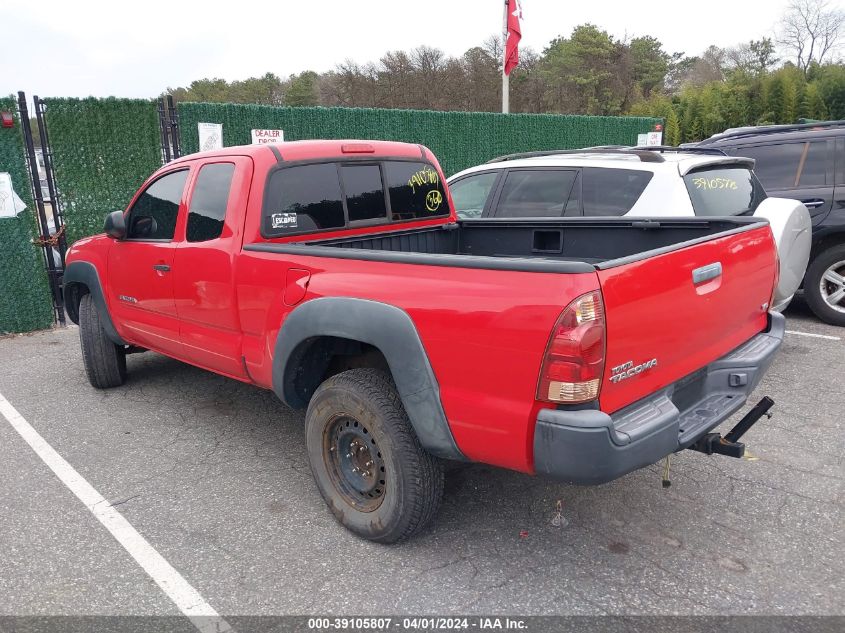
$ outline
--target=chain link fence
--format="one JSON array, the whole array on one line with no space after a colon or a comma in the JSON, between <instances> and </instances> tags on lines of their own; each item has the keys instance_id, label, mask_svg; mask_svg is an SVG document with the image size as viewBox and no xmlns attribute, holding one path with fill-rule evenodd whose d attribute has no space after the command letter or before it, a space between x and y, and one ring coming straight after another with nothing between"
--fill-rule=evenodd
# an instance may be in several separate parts
<instances>
[{"instance_id":1,"label":"chain link fence","mask_svg":"<svg viewBox=\"0 0 845 633\"><path fill-rule=\"evenodd\" d=\"M0 172L6 172L10 174L14 191L27 207L13 217L0 217L0 334L32 331L49 327L53 321L53 310L50 291L41 248L32 243L37 234L37 228L29 178L26 165L20 124L15 98L0 98L0 111L12 113L14 117L14 126L10 128L0 128Z\"/></svg>"},{"instance_id":2,"label":"chain link fence","mask_svg":"<svg viewBox=\"0 0 845 633\"><path fill-rule=\"evenodd\" d=\"M43 100L47 103L46 116L57 186L62 203L68 243L101 232L107 212L125 208L132 196L144 180L162 164L161 143L157 104L152 100L51 98Z\"/></svg>"},{"instance_id":3,"label":"chain link fence","mask_svg":"<svg viewBox=\"0 0 845 633\"><path fill-rule=\"evenodd\" d=\"M184 154L198 151L198 122L222 123L225 146L251 143L251 129L283 129L286 140L352 138L394 140L425 144L434 151L448 175L503 154L522 151L636 143L637 135L652 130L660 120L652 118L446 112L403 110L333 108L297 108L231 104L178 103L179 135ZM81 238L101 232L106 212L124 208L141 183L162 164L163 139L157 104L154 100L45 98L44 102L56 183L64 217L68 245ZM42 251L31 243L37 229L19 123L17 119L14 129L0 128L0 172L10 172L15 189L28 208L17 217L0 219L0 333L28 331L48 327L54 318ZM0 110L17 114L14 99L0 99Z\"/></svg>"},{"instance_id":4,"label":"chain link fence","mask_svg":"<svg viewBox=\"0 0 845 633\"><path fill-rule=\"evenodd\" d=\"M373 139L403 141L423 144L433 151L447 175L484 162L494 157L515 152L554 149L569 149L612 144L633 145L637 143L637 134L650 132L661 119L633 117L479 113L347 108L302 108L231 104L181 103L177 106L179 115L181 144L185 155L199 150L198 122L221 123L223 127L223 143L227 146L251 143L251 129L283 129L285 141L309 139Z\"/></svg>"}]
</instances>

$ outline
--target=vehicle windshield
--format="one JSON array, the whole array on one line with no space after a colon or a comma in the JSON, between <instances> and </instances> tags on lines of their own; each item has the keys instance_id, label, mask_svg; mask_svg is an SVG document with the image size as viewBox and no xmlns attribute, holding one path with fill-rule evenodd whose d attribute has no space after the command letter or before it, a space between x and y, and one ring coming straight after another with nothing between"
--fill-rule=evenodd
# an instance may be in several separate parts
<instances>
[{"instance_id":1,"label":"vehicle windshield","mask_svg":"<svg viewBox=\"0 0 845 633\"><path fill-rule=\"evenodd\" d=\"M688 173L684 178L695 214L701 216L731 216L753 214L761 201L767 197L763 188L751 169L737 166L733 167L702 169Z\"/></svg>"}]
</instances>

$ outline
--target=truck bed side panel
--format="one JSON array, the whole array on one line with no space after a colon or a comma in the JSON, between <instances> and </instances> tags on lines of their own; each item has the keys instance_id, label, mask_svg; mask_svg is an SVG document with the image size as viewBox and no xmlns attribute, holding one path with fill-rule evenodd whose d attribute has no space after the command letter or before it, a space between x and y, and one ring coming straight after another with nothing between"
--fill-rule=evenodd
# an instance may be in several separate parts
<instances>
[{"instance_id":1,"label":"truck bed side panel","mask_svg":"<svg viewBox=\"0 0 845 633\"><path fill-rule=\"evenodd\" d=\"M305 301L319 297L357 297L389 304L407 311L418 330L440 388L440 397L454 437L461 452L469 459L530 472L536 402L535 397L540 364L553 325L565 305L575 297L598 287L596 273L566 275L439 267L300 256L293 256L283 265L312 271ZM269 297L267 279L284 279L280 258L272 253L244 252L239 270L239 298L245 330L256 333L266 327L268 351L272 350L286 311L281 298L281 281L276 296Z\"/></svg>"}]
</instances>

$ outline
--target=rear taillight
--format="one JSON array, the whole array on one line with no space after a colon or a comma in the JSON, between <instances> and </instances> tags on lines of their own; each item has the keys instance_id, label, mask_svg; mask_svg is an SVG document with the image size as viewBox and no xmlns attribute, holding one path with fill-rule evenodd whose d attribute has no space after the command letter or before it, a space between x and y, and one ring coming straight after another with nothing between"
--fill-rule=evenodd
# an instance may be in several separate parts
<instances>
[{"instance_id":1,"label":"rear taillight","mask_svg":"<svg viewBox=\"0 0 845 633\"><path fill-rule=\"evenodd\" d=\"M563 311L554 326L542 363L537 394L537 400L559 403L580 403L597 399L605 363L605 323L603 302L599 291L593 291L577 298Z\"/></svg>"}]
</instances>

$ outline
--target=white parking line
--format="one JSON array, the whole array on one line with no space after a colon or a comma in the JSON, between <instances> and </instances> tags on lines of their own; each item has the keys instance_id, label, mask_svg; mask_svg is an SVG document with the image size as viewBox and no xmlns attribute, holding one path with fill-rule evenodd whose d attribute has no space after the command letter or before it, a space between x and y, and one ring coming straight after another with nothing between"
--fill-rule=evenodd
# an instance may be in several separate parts
<instances>
[{"instance_id":1,"label":"white parking line","mask_svg":"<svg viewBox=\"0 0 845 633\"><path fill-rule=\"evenodd\" d=\"M839 337L812 333L796 331L789 330L785 330L786 333L791 334L816 338L838 341L842 339Z\"/></svg>"},{"instance_id":2,"label":"white parking line","mask_svg":"<svg viewBox=\"0 0 845 633\"><path fill-rule=\"evenodd\" d=\"M182 575L165 560L133 526L62 457L48 443L0 393L0 413L69 490L78 498L158 585L180 610L202 633L222 633L233 629L186 580Z\"/></svg>"}]
</instances>

